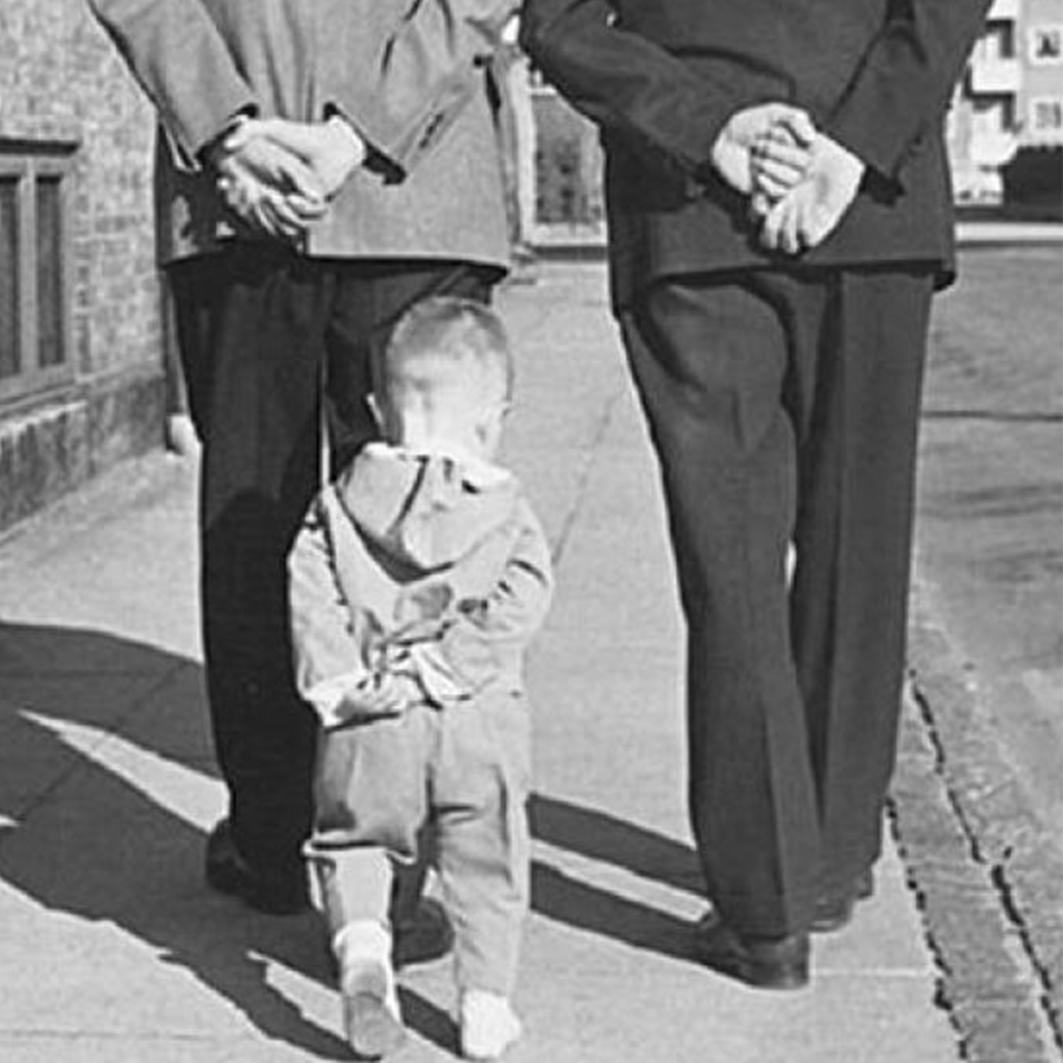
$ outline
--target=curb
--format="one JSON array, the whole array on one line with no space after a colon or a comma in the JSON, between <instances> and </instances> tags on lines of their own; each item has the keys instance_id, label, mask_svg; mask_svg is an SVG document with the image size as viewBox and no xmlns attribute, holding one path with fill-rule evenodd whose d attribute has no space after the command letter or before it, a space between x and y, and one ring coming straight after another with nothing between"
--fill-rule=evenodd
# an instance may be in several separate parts
<instances>
[{"instance_id":1,"label":"curb","mask_svg":"<svg viewBox=\"0 0 1063 1063\"><path fill-rule=\"evenodd\" d=\"M1063 1059L1063 869L1056 844L1034 815L1011 767L1004 761L979 713L975 692L963 679L964 665L942 629L929 617L926 589L915 584L910 635L910 683L903 714L897 768L890 797L897 842L940 970L938 1003L947 1010L960 1039L962 1058L977 1063L1039 1063Z\"/></svg>"}]
</instances>

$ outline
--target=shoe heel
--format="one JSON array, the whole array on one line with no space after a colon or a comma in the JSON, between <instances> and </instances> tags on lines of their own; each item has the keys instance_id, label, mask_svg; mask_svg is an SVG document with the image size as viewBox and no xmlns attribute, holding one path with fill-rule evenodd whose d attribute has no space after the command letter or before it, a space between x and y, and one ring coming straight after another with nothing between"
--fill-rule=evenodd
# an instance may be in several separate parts
<instances>
[{"instance_id":1,"label":"shoe heel","mask_svg":"<svg viewBox=\"0 0 1063 1063\"><path fill-rule=\"evenodd\" d=\"M777 964L763 965L752 963L745 964L740 976L747 984L756 988L779 990L795 990L805 988L809 982L808 964L796 963L784 965Z\"/></svg>"}]
</instances>

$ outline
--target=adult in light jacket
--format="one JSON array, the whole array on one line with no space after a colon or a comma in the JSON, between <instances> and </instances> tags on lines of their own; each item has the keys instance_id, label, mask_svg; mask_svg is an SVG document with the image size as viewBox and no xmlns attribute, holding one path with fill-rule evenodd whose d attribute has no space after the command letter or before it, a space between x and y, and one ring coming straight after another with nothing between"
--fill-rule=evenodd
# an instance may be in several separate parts
<instances>
[{"instance_id":1,"label":"adult in light jacket","mask_svg":"<svg viewBox=\"0 0 1063 1063\"><path fill-rule=\"evenodd\" d=\"M158 111L161 125L157 171L158 246L171 286L193 420L204 444L201 496L201 587L206 675L216 754L229 793L229 811L207 842L207 878L265 911L292 911L306 903L306 883L300 851L311 817L310 775L316 723L294 691L288 629L284 560L303 513L320 485L322 380L337 468L374 432L365 404L374 349L407 306L426 294L451 293L486 299L508 261L506 222L493 115L482 63L512 5L502 0L432 0L426 3L277 0L89 0ZM300 152L287 151L270 132L294 136Z\"/></svg>"},{"instance_id":2,"label":"adult in light jacket","mask_svg":"<svg viewBox=\"0 0 1063 1063\"><path fill-rule=\"evenodd\" d=\"M712 911L697 927L704 961L751 984L779 988L804 985L809 976L809 932L841 928L873 884L871 869L880 851L883 804L894 761L903 665L917 419L930 297L953 272L951 197L941 127L950 92L984 20L985 0L524 0L522 41L534 60L575 106L600 124L604 139L613 305L661 465L688 636L689 804ZM789 179L770 180L763 150L780 141L808 151ZM786 558L792 543L797 561L788 584ZM800 133L793 107L816 127Z\"/></svg>"}]
</instances>

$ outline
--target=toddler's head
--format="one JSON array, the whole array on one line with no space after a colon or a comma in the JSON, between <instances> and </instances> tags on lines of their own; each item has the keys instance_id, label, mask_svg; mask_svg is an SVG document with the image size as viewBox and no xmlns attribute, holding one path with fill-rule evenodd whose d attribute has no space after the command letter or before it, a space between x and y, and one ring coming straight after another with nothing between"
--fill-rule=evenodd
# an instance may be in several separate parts
<instances>
[{"instance_id":1,"label":"toddler's head","mask_svg":"<svg viewBox=\"0 0 1063 1063\"><path fill-rule=\"evenodd\" d=\"M438 450L485 460L492 459L501 436L502 422L510 401L514 371L506 334L497 316L481 303L458 297L432 297L415 304L397 323L385 351L371 403L386 442L418 450Z\"/></svg>"}]
</instances>

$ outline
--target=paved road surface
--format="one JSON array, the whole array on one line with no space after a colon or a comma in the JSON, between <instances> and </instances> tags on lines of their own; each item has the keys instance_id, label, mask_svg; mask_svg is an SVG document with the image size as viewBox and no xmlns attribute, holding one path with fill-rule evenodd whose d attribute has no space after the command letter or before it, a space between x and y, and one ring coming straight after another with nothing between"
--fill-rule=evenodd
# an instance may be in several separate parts
<instances>
[{"instance_id":1,"label":"paved road surface","mask_svg":"<svg viewBox=\"0 0 1063 1063\"><path fill-rule=\"evenodd\" d=\"M1063 825L1063 563L1061 559L1063 496L1063 248L1058 244L1023 248L994 247L969 250L961 257L961 282L937 300L924 414L918 532L919 569L936 613L965 660L980 708L1044 824Z\"/></svg>"}]
</instances>

